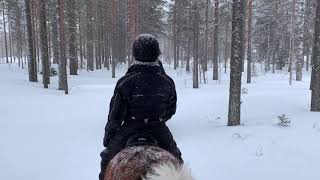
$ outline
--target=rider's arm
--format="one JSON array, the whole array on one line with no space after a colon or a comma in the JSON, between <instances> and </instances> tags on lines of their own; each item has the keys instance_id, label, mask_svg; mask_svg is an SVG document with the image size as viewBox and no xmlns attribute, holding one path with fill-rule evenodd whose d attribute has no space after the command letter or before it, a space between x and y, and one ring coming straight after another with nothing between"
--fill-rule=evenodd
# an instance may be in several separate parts
<instances>
[{"instance_id":1,"label":"rider's arm","mask_svg":"<svg viewBox=\"0 0 320 180\"><path fill-rule=\"evenodd\" d=\"M165 121L169 120L176 112L177 96L175 87L174 83L172 79L170 79L171 81L172 87L170 91L168 106L168 109L166 114Z\"/></svg>"},{"instance_id":2,"label":"rider's arm","mask_svg":"<svg viewBox=\"0 0 320 180\"><path fill-rule=\"evenodd\" d=\"M104 141L103 143L105 147L107 146L109 142L111 137L115 134L120 127L123 121L125 115L126 109L126 102L120 92L117 86L114 92L114 94L111 100L110 105L108 119L107 126L106 124L105 131Z\"/></svg>"}]
</instances>

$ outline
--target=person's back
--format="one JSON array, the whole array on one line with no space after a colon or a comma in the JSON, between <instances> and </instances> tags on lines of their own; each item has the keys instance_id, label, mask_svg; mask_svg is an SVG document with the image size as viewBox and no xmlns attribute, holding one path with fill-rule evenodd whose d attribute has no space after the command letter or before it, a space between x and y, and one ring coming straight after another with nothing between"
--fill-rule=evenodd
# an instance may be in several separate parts
<instances>
[{"instance_id":1,"label":"person's back","mask_svg":"<svg viewBox=\"0 0 320 180\"><path fill-rule=\"evenodd\" d=\"M102 160L101 167L100 179L103 179L105 169L109 161L119 152L124 148L128 139L135 134L142 132L147 132L153 136L158 141L158 145L170 152L183 162L180 151L177 147L171 133L165 123L168 120L176 113L176 101L177 99L174 82L164 71L161 62L157 59L160 54L159 44L154 36L150 35L140 35L133 45L133 55L136 60L129 69L125 76L120 79L117 84L110 105L108 120L105 130L104 146L108 148L101 153Z\"/></svg>"}]
</instances>

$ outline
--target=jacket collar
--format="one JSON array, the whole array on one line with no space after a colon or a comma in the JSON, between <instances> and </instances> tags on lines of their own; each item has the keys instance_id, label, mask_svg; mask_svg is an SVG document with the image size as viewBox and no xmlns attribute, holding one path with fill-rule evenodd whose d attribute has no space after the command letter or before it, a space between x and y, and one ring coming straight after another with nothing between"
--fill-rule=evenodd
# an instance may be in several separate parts
<instances>
[{"instance_id":1,"label":"jacket collar","mask_svg":"<svg viewBox=\"0 0 320 180\"><path fill-rule=\"evenodd\" d=\"M134 65L139 65L154 66L160 66L160 62L159 61L161 60L157 60L152 62L148 62L136 61L136 60L131 64Z\"/></svg>"},{"instance_id":2,"label":"jacket collar","mask_svg":"<svg viewBox=\"0 0 320 180\"><path fill-rule=\"evenodd\" d=\"M128 69L127 74L134 72L147 73L156 73L161 72L160 66L159 65L157 66L144 65L138 64L134 64Z\"/></svg>"}]
</instances>

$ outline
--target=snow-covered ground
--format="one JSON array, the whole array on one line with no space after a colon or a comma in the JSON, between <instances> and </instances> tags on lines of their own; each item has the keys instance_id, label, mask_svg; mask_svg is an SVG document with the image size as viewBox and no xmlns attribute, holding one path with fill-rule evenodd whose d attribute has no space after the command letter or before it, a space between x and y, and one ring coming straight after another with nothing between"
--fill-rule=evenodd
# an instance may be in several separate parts
<instances>
[{"instance_id":1,"label":"snow-covered ground","mask_svg":"<svg viewBox=\"0 0 320 180\"><path fill-rule=\"evenodd\" d=\"M320 180L319 166L320 162L320 113L314 113L310 112L309 74L306 74L303 82L294 82L293 87L288 85L288 75L282 72L275 74L260 74L251 85L242 84L248 90L248 94L243 94L242 115L242 126L236 127L227 127L228 95L228 75L223 75L221 82L210 81L206 86L202 84L200 89L192 89L191 74L185 74L183 70L175 71L166 66L166 70L174 79L176 83L178 96L178 109L176 115L168 123L183 154L185 161L191 169L196 180ZM92 72L81 71L79 76L69 78L70 95L64 95L62 91L57 91L57 78L53 79L49 90L43 89L41 83L28 83L27 78L27 73L14 65L10 66L1 64L0 69L0 180L87 180L97 179L100 160L99 153L102 149L102 139L107 118L108 105L117 79L111 79L111 73L105 70ZM288 127L277 126L278 120L277 116L284 113L290 118L292 124ZM117 78L124 74L125 66L117 70Z\"/></svg>"}]
</instances>

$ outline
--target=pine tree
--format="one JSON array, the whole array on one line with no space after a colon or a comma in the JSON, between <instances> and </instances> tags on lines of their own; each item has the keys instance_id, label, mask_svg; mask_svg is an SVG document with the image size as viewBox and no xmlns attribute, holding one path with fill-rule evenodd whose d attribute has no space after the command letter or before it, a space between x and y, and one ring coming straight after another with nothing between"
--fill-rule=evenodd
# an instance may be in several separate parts
<instances>
[{"instance_id":1,"label":"pine tree","mask_svg":"<svg viewBox=\"0 0 320 180\"><path fill-rule=\"evenodd\" d=\"M252 67L251 65L252 61L252 52L251 37L252 21L253 2L252 1L254 0L249 0L248 3L248 34L248 42L247 53L247 83L251 83L251 79L252 73L251 71Z\"/></svg>"},{"instance_id":2,"label":"pine tree","mask_svg":"<svg viewBox=\"0 0 320 180\"><path fill-rule=\"evenodd\" d=\"M68 49L69 53L68 54L70 66L69 64L70 74L71 75L77 75L78 67L78 58L77 54L76 37L77 30L76 17L76 1L74 0L67 0L66 4L67 10L66 14L67 16L68 32L68 38L69 36L68 43Z\"/></svg>"},{"instance_id":3,"label":"pine tree","mask_svg":"<svg viewBox=\"0 0 320 180\"><path fill-rule=\"evenodd\" d=\"M49 63L48 46L47 29L46 10L46 2L45 0L41 0L39 1L40 11L40 39L41 53L42 63L42 71L44 88L48 88L48 84L50 84L50 67Z\"/></svg>"},{"instance_id":4,"label":"pine tree","mask_svg":"<svg viewBox=\"0 0 320 180\"><path fill-rule=\"evenodd\" d=\"M33 82L37 82L38 81L37 76L37 68L35 56L34 46L33 37L32 18L31 7L30 0L25 0L26 12L27 33L28 49L28 67L29 77L29 81Z\"/></svg>"},{"instance_id":5,"label":"pine tree","mask_svg":"<svg viewBox=\"0 0 320 180\"><path fill-rule=\"evenodd\" d=\"M67 67L66 69L67 61L66 54L65 27L65 14L64 12L65 8L64 0L58 0L58 11L59 17L58 15L59 29L59 48L60 52L59 67L59 90L64 90L66 95L67 93L68 95L68 90L67 71Z\"/></svg>"},{"instance_id":6,"label":"pine tree","mask_svg":"<svg viewBox=\"0 0 320 180\"><path fill-rule=\"evenodd\" d=\"M9 63L8 54L8 45L7 38L6 25L5 10L5 4L3 0L2 1L3 10L2 8L3 18L2 16L3 20L3 27L4 31L5 45L6 61L6 63Z\"/></svg>"},{"instance_id":7,"label":"pine tree","mask_svg":"<svg viewBox=\"0 0 320 180\"><path fill-rule=\"evenodd\" d=\"M193 26L194 34L194 54L193 52L194 56L193 71L193 88L199 88L199 59L198 61L199 49L198 47L199 43L199 19L198 8L198 4L197 0L194 0L193 2L194 6L193 8L194 18L193 16L194 23L193 21L194 28Z\"/></svg>"},{"instance_id":8,"label":"pine tree","mask_svg":"<svg viewBox=\"0 0 320 180\"><path fill-rule=\"evenodd\" d=\"M228 126L235 126L240 125L241 103L241 78L242 60L244 55L242 50L243 46L243 42L244 20L244 1L233 0L233 4L232 27L232 47L230 67L231 67L230 78L230 82L229 103Z\"/></svg>"},{"instance_id":9,"label":"pine tree","mask_svg":"<svg viewBox=\"0 0 320 180\"><path fill-rule=\"evenodd\" d=\"M86 3L86 29L87 47L87 70L90 71L94 71L94 63L93 58L94 54L93 53L94 49L93 45L94 41L93 32L93 15L92 4L92 0L87 0Z\"/></svg>"},{"instance_id":10,"label":"pine tree","mask_svg":"<svg viewBox=\"0 0 320 180\"><path fill-rule=\"evenodd\" d=\"M314 30L315 30L314 39L313 53L312 60L313 63L312 68L313 77L312 84L313 82L312 89L312 94L311 107L311 111L320 111L320 4L318 1L316 11L315 25Z\"/></svg>"},{"instance_id":11,"label":"pine tree","mask_svg":"<svg viewBox=\"0 0 320 180\"><path fill-rule=\"evenodd\" d=\"M213 80L218 80L218 55L219 47L218 49L219 41L219 37L218 39L219 31L219 0L215 0L215 18L214 23L215 21L214 28L214 47L213 54L214 52L213 59Z\"/></svg>"}]
</instances>

